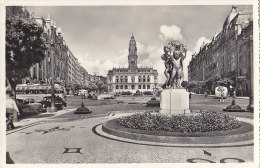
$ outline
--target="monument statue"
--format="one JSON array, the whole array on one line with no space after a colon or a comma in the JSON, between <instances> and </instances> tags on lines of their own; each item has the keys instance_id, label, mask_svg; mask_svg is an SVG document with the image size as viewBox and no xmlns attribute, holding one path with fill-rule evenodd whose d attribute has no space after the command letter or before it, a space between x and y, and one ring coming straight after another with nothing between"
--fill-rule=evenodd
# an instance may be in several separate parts
<instances>
[{"instance_id":1,"label":"monument statue","mask_svg":"<svg viewBox=\"0 0 260 168\"><path fill-rule=\"evenodd\" d=\"M162 89L168 88L181 87L181 83L183 79L183 60L185 59L187 50L185 46L178 41L171 41L167 44L169 45L164 46L164 53L161 57L165 62L165 69L164 73L166 77L166 80L162 87L164 88Z\"/></svg>"},{"instance_id":2,"label":"monument statue","mask_svg":"<svg viewBox=\"0 0 260 168\"><path fill-rule=\"evenodd\" d=\"M189 93L183 88L181 86L182 81L184 76L183 75L183 60L185 59L187 50L185 46L181 43L178 41L171 41L167 44L169 45L164 46L164 53L161 57L164 62L165 66L165 70L164 73L166 77L166 80L162 87L164 89L161 93L160 98L160 113L163 114L171 115L176 114L186 114L190 113L189 106Z\"/></svg>"}]
</instances>

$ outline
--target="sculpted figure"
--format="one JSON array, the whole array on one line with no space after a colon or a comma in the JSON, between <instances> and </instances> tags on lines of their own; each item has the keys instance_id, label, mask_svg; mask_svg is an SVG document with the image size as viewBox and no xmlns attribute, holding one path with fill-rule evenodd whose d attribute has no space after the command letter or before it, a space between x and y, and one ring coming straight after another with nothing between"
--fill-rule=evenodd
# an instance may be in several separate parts
<instances>
[{"instance_id":1,"label":"sculpted figure","mask_svg":"<svg viewBox=\"0 0 260 168\"><path fill-rule=\"evenodd\" d=\"M167 46L164 47L164 52L165 52L162 56L162 58L165 62L165 69L164 73L167 79L166 80L163 86L163 89L168 87L169 88L177 87L181 87L181 83L183 79L183 60L185 59L187 50L186 49L184 45L177 41L170 41Z\"/></svg>"},{"instance_id":2,"label":"sculpted figure","mask_svg":"<svg viewBox=\"0 0 260 168\"><path fill-rule=\"evenodd\" d=\"M166 46L164 46L164 53L161 57L163 61L164 60L165 65L165 69L164 73L166 77L166 80L163 86L162 85L163 89L170 85L170 80L172 68L172 64L170 60L171 55L170 51L170 47Z\"/></svg>"}]
</instances>

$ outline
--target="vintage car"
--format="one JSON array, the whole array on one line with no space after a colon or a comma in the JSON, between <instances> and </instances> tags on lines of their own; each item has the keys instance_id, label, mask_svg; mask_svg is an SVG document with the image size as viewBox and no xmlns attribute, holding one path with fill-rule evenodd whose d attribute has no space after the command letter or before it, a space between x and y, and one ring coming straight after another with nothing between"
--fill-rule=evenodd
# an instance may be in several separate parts
<instances>
[{"instance_id":1,"label":"vintage car","mask_svg":"<svg viewBox=\"0 0 260 168\"><path fill-rule=\"evenodd\" d=\"M57 97L56 95L55 100L55 108L56 106L57 110L61 110L65 108L63 107L67 107L67 103L63 101L61 97ZM42 104L43 108L51 107L51 96L47 96L45 97L44 97L42 101L38 102Z\"/></svg>"},{"instance_id":2,"label":"vintage car","mask_svg":"<svg viewBox=\"0 0 260 168\"><path fill-rule=\"evenodd\" d=\"M35 100L31 98L26 98L28 99L16 99L17 106L19 110L20 115L22 115L26 113L31 113L38 114L39 112L42 108L42 104L40 103L35 102Z\"/></svg>"}]
</instances>

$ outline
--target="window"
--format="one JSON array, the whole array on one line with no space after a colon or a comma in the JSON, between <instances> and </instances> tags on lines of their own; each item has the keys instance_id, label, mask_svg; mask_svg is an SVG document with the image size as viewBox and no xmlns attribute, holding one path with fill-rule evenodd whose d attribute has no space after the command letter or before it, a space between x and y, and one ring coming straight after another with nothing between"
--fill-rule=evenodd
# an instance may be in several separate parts
<instances>
[{"instance_id":1,"label":"window","mask_svg":"<svg viewBox=\"0 0 260 168\"><path fill-rule=\"evenodd\" d=\"M119 85L116 85L116 89L119 89Z\"/></svg>"},{"instance_id":2,"label":"window","mask_svg":"<svg viewBox=\"0 0 260 168\"><path fill-rule=\"evenodd\" d=\"M133 85L131 87L133 91L135 88L135 86Z\"/></svg>"},{"instance_id":3,"label":"window","mask_svg":"<svg viewBox=\"0 0 260 168\"><path fill-rule=\"evenodd\" d=\"M125 82L128 82L128 78L129 77L125 76Z\"/></svg>"},{"instance_id":4,"label":"window","mask_svg":"<svg viewBox=\"0 0 260 168\"><path fill-rule=\"evenodd\" d=\"M143 85L143 89L146 89L146 85Z\"/></svg>"},{"instance_id":5,"label":"window","mask_svg":"<svg viewBox=\"0 0 260 168\"><path fill-rule=\"evenodd\" d=\"M120 82L119 81L118 76L116 76L116 83Z\"/></svg>"},{"instance_id":6,"label":"window","mask_svg":"<svg viewBox=\"0 0 260 168\"><path fill-rule=\"evenodd\" d=\"M141 85L138 85L138 89L141 89Z\"/></svg>"},{"instance_id":7,"label":"window","mask_svg":"<svg viewBox=\"0 0 260 168\"><path fill-rule=\"evenodd\" d=\"M120 89L123 89L123 85L120 85Z\"/></svg>"},{"instance_id":8,"label":"window","mask_svg":"<svg viewBox=\"0 0 260 168\"><path fill-rule=\"evenodd\" d=\"M147 77L147 82L150 82L150 76Z\"/></svg>"},{"instance_id":9,"label":"window","mask_svg":"<svg viewBox=\"0 0 260 168\"><path fill-rule=\"evenodd\" d=\"M132 82L135 82L135 77L133 77L131 78Z\"/></svg>"},{"instance_id":10,"label":"window","mask_svg":"<svg viewBox=\"0 0 260 168\"><path fill-rule=\"evenodd\" d=\"M125 89L128 89L128 85L125 85Z\"/></svg>"},{"instance_id":11,"label":"window","mask_svg":"<svg viewBox=\"0 0 260 168\"><path fill-rule=\"evenodd\" d=\"M150 85L147 85L147 89L150 89Z\"/></svg>"},{"instance_id":12,"label":"window","mask_svg":"<svg viewBox=\"0 0 260 168\"><path fill-rule=\"evenodd\" d=\"M146 82L146 79L144 75L143 78L143 82Z\"/></svg>"},{"instance_id":13,"label":"window","mask_svg":"<svg viewBox=\"0 0 260 168\"><path fill-rule=\"evenodd\" d=\"M141 82L141 76L139 76L138 79L139 82Z\"/></svg>"}]
</instances>

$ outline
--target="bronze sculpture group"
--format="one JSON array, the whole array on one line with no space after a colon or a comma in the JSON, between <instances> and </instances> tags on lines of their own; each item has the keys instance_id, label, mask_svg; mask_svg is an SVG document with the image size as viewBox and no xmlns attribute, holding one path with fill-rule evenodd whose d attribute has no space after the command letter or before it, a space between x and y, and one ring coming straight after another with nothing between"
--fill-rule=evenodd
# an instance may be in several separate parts
<instances>
[{"instance_id":1,"label":"bronze sculpture group","mask_svg":"<svg viewBox=\"0 0 260 168\"><path fill-rule=\"evenodd\" d=\"M169 45L164 46L164 53L161 57L165 62L165 69L164 73L166 77L166 80L162 87L163 89L168 88L181 88L181 84L183 79L183 60L185 59L187 50L185 46L178 41L171 41L167 44Z\"/></svg>"}]
</instances>

